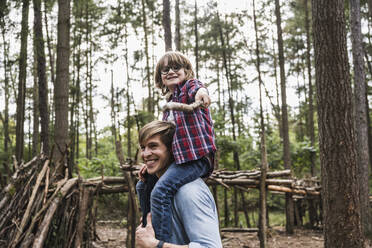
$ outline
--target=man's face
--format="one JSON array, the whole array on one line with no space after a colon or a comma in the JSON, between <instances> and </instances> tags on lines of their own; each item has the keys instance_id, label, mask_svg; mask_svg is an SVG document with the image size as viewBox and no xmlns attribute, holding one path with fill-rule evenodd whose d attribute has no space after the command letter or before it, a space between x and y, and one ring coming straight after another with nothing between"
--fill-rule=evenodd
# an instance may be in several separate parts
<instances>
[{"instance_id":1,"label":"man's face","mask_svg":"<svg viewBox=\"0 0 372 248\"><path fill-rule=\"evenodd\" d=\"M159 177L164 173L168 166L170 161L170 156L169 152L167 148L163 143L160 138L160 135L155 135L151 137L141 145L141 156L144 162L147 166L147 171L148 173L153 175L154 174L158 176Z\"/></svg>"}]
</instances>

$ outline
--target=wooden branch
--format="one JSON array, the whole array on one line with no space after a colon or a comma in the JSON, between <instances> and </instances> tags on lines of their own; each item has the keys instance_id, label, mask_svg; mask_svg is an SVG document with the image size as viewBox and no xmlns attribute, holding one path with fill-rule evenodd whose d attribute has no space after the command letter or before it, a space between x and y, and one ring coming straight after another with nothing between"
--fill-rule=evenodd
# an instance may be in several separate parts
<instances>
[{"instance_id":1,"label":"wooden branch","mask_svg":"<svg viewBox=\"0 0 372 248\"><path fill-rule=\"evenodd\" d=\"M191 112L195 109L202 106L203 102L199 101L198 101L191 104L186 104L175 102L169 102L164 105L163 110L164 111L170 110L186 112Z\"/></svg>"},{"instance_id":2,"label":"wooden branch","mask_svg":"<svg viewBox=\"0 0 372 248\"><path fill-rule=\"evenodd\" d=\"M28 221L30 217L30 212L34 202L34 200L39 189L39 187L43 178L44 178L46 172L49 164L49 160L47 160L44 164L44 165L41 171L38 176L29 201L25 212L23 215L23 217L20 225L15 236L15 238L12 247L16 247L15 246L18 242L19 238L21 235L23 231L24 227Z\"/></svg>"},{"instance_id":3,"label":"wooden branch","mask_svg":"<svg viewBox=\"0 0 372 248\"><path fill-rule=\"evenodd\" d=\"M236 232L234 233L238 232L240 233L251 232L249 233L254 232L258 232L259 229L257 228L236 228L230 227L228 228L223 228L219 231L224 232Z\"/></svg>"},{"instance_id":4,"label":"wooden branch","mask_svg":"<svg viewBox=\"0 0 372 248\"><path fill-rule=\"evenodd\" d=\"M136 200L135 186L130 173L126 171L123 171L123 173L128 185L130 197L132 198L133 210L136 218L139 219L140 217L139 211L139 207ZM116 143L116 151L118 159L121 165L122 165L125 163L121 146L121 144L118 140Z\"/></svg>"},{"instance_id":5,"label":"wooden branch","mask_svg":"<svg viewBox=\"0 0 372 248\"><path fill-rule=\"evenodd\" d=\"M35 237L35 240L33 244L33 248L42 248L46 238L49 228L50 225L55 212L60 202L66 195L76 184L78 180L77 178L73 178L73 179L68 180L64 186L62 188L59 197L56 197L51 204L46 213L42 222L39 227L39 228Z\"/></svg>"},{"instance_id":6,"label":"wooden branch","mask_svg":"<svg viewBox=\"0 0 372 248\"><path fill-rule=\"evenodd\" d=\"M310 195L320 195L320 192L314 191L309 191L297 189L293 189L286 187L274 185L268 185L268 189L274 191L278 191L283 192L296 194L305 195L309 194Z\"/></svg>"}]
</instances>

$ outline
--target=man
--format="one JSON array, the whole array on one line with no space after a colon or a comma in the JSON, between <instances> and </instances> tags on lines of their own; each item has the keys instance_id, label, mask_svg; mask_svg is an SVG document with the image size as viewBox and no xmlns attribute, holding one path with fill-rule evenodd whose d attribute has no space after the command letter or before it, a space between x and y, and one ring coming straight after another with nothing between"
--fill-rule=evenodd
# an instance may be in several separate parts
<instances>
[{"instance_id":1,"label":"man","mask_svg":"<svg viewBox=\"0 0 372 248\"><path fill-rule=\"evenodd\" d=\"M158 247L168 248L187 247L195 248L198 247L222 247L219 231L217 209L212 195L207 186L202 179L199 178L181 187L176 194L172 203L172 221L171 240L169 243L156 239L151 220L151 213L147 217L147 224L144 228L141 223L136 232L136 245L143 248ZM147 173L154 175L160 178L174 160L171 151L171 146L175 129L174 123L160 121L153 121L144 126L140 131L139 135L139 139L141 147L141 155L144 162L147 166ZM140 198L142 190L137 184L137 191Z\"/></svg>"}]
</instances>

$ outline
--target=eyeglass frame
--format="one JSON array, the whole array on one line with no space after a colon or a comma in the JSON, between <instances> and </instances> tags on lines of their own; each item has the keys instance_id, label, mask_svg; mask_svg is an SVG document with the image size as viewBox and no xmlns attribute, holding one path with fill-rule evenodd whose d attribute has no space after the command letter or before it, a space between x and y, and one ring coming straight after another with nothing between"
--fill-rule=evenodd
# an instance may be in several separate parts
<instances>
[{"instance_id":1,"label":"eyeglass frame","mask_svg":"<svg viewBox=\"0 0 372 248\"><path fill-rule=\"evenodd\" d=\"M177 72L184 67L180 65L173 65L171 66L167 66L164 68L160 70L160 73L163 75L168 75L168 74L171 68L172 70L172 71L176 73Z\"/></svg>"}]
</instances>

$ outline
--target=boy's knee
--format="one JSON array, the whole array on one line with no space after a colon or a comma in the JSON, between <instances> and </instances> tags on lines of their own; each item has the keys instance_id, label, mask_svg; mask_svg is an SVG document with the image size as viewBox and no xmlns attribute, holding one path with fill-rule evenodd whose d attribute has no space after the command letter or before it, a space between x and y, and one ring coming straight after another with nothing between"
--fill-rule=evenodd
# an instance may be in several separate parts
<instances>
[{"instance_id":1,"label":"boy's knee","mask_svg":"<svg viewBox=\"0 0 372 248\"><path fill-rule=\"evenodd\" d=\"M138 191L143 191L145 188L145 183L143 181L139 180L136 185L136 190L138 194Z\"/></svg>"}]
</instances>

